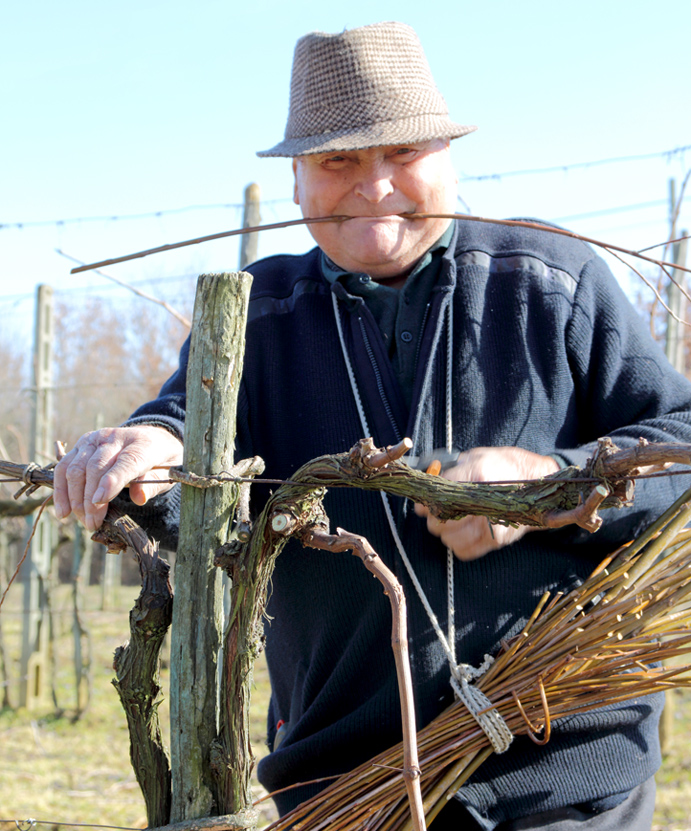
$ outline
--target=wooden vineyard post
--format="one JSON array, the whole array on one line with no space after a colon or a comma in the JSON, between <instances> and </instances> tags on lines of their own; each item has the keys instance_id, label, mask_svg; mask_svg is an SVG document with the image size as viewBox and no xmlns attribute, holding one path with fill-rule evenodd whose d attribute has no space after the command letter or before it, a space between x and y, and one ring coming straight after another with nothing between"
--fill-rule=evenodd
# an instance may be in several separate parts
<instances>
[{"instance_id":1,"label":"wooden vineyard post","mask_svg":"<svg viewBox=\"0 0 691 831\"><path fill-rule=\"evenodd\" d=\"M221 571L214 565L214 551L226 541L238 496L237 485L200 489L183 484L179 546L175 569L175 595L171 633L171 713L172 823L214 815L217 811L209 756L217 734L219 698L218 659L222 633ZM230 469L233 463L237 400L244 355L244 340L251 275L241 272L200 276L196 295L188 369L184 464L185 470L202 476Z\"/></svg>"},{"instance_id":2,"label":"wooden vineyard post","mask_svg":"<svg viewBox=\"0 0 691 831\"><path fill-rule=\"evenodd\" d=\"M261 224L260 205L260 186L255 183L250 183L246 188L244 194L244 204L243 227L255 227ZM254 232L242 235L240 243L239 269L242 270L257 259L259 232Z\"/></svg>"},{"instance_id":3,"label":"wooden vineyard post","mask_svg":"<svg viewBox=\"0 0 691 831\"><path fill-rule=\"evenodd\" d=\"M45 511L37 521L28 555L22 566L20 574L24 585L23 604L22 649L20 667L19 705L31 709L41 702L45 694L48 669L48 631L49 627L47 597L51 566L51 556L56 536L55 523ZM53 356L54 318L53 288L47 285L38 285L36 297L35 334L34 345L34 374L33 413L30 452L32 461L44 464L52 458L51 438L53 426ZM33 519L27 519L27 530L32 529Z\"/></svg>"}]
</instances>

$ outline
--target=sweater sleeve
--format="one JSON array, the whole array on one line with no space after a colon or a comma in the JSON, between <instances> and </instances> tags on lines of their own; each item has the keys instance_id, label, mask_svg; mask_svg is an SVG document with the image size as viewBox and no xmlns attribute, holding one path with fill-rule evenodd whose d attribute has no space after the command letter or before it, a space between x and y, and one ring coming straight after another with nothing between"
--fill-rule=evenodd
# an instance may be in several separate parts
<instances>
[{"instance_id":1,"label":"sweater sleeve","mask_svg":"<svg viewBox=\"0 0 691 831\"><path fill-rule=\"evenodd\" d=\"M691 384L669 364L662 351L649 335L643 322L626 297L604 262L598 257L592 257L584 266L576 293L571 320L566 332L567 348L576 394L580 445L570 448L556 448L556 452L570 463L583 466L596 449L598 438L608 436L619 448L634 447L641 437L651 442L691 442ZM634 506L628 509L603 511L605 533L635 535L658 516L691 482L691 477L673 476L665 478L637 481Z\"/></svg>"},{"instance_id":2,"label":"sweater sleeve","mask_svg":"<svg viewBox=\"0 0 691 831\"><path fill-rule=\"evenodd\" d=\"M151 425L165 428L183 442L186 401L186 379L190 340L189 336L181 348L178 368L162 387L157 398L140 406L121 426ZM114 502L165 548L172 551L177 550L180 503L180 485L175 485L172 489L151 499L144 506L138 506L130 500L128 488L124 489Z\"/></svg>"},{"instance_id":3,"label":"sweater sleeve","mask_svg":"<svg viewBox=\"0 0 691 831\"><path fill-rule=\"evenodd\" d=\"M186 405L186 380L190 340L188 336L180 351L179 365L175 373L164 383L157 398L139 407L122 426L153 425L167 429L182 441L184 437L184 428ZM141 507L130 501L127 488L120 494L116 503L166 548L172 550L177 549L180 502L180 485L175 485L170 491L153 498ZM236 460L253 455L247 414L247 398L243 384L240 391L238 405L236 449Z\"/></svg>"},{"instance_id":4,"label":"sweater sleeve","mask_svg":"<svg viewBox=\"0 0 691 831\"><path fill-rule=\"evenodd\" d=\"M127 420L123 426L146 425L154 425L163 427L167 429L182 441L184 436L184 426L186 406L186 380L190 343L189 336L181 347L178 367L174 374L164 383L157 398L139 407Z\"/></svg>"}]
</instances>

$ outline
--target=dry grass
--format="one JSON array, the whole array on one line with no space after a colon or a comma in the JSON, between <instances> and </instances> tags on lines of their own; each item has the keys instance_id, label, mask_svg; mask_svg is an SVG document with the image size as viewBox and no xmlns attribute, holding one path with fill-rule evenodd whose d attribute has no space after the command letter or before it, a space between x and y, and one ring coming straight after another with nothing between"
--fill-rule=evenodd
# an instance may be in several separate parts
<instances>
[{"instance_id":1,"label":"dry grass","mask_svg":"<svg viewBox=\"0 0 691 831\"><path fill-rule=\"evenodd\" d=\"M0 713L0 820L35 818L48 821L56 828L72 822L143 828L146 824L144 804L129 764L127 729L117 696L111 685L111 660L114 649L127 637L129 608L138 591L134 586L120 589L117 611L100 611L100 590L95 586L88 589L85 620L91 632L93 661L93 693L89 709L77 723L71 719L74 710L73 651L69 590L62 586L55 604L59 635L57 684L58 703L66 713L56 717L50 700L37 712L5 710ZM691 757L688 752L691 729L691 691L675 692L676 712L673 742L658 777L658 797L654 831L691 831ZM10 678L17 679L21 624L21 586L12 588L1 612L5 643L11 661ZM256 686L252 707L252 740L256 755L264 754L265 715L270 690L265 665L261 660L255 671ZM262 804L264 824L274 817L271 802ZM9 688L13 703L17 700L16 682ZM161 711L163 725L167 724L167 708L164 702ZM167 688L167 671L163 671L163 687ZM0 828L14 829L14 824Z\"/></svg>"},{"instance_id":2,"label":"dry grass","mask_svg":"<svg viewBox=\"0 0 691 831\"><path fill-rule=\"evenodd\" d=\"M690 751L691 729L691 690L676 690L668 694L668 699L672 699L671 705L673 714L671 738L662 766L656 777L658 788L655 817L653 831L691 831L691 756Z\"/></svg>"}]
</instances>

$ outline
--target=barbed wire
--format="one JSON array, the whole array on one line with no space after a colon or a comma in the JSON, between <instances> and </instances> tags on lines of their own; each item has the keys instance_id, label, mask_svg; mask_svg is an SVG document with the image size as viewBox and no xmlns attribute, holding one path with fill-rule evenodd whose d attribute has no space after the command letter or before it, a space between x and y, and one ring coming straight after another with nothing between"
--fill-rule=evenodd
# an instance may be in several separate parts
<instances>
[{"instance_id":1,"label":"barbed wire","mask_svg":"<svg viewBox=\"0 0 691 831\"><path fill-rule=\"evenodd\" d=\"M111 829L117 829L117 831L142 831L139 827L118 826L92 823L56 821L54 820L46 820L33 818L19 819L6 819L0 818L0 823L14 824L19 831L30 831L35 825L42 824L46 824L54 826L85 827Z\"/></svg>"},{"instance_id":2,"label":"barbed wire","mask_svg":"<svg viewBox=\"0 0 691 831\"><path fill-rule=\"evenodd\" d=\"M555 217L551 220L557 222L562 222L593 218L631 211L640 210L652 207L660 207L668 204L668 200L662 199L641 203L634 203L627 205L601 209L577 214ZM687 201L690 197L686 197L681 201ZM660 246L650 246L654 248ZM663 245L663 242L658 245Z\"/></svg>"},{"instance_id":3,"label":"barbed wire","mask_svg":"<svg viewBox=\"0 0 691 831\"><path fill-rule=\"evenodd\" d=\"M669 161L676 155L680 155L691 149L691 145L685 145L666 151L660 151L647 154L640 154L628 156L612 157L591 161L573 163L540 168L523 169L473 176L465 176L459 177L459 181L481 181L528 175L539 175L558 172L564 172L569 170L599 166L616 163L640 161L666 157Z\"/></svg>"},{"instance_id":4,"label":"barbed wire","mask_svg":"<svg viewBox=\"0 0 691 831\"><path fill-rule=\"evenodd\" d=\"M92 618L98 615L108 616L114 614L127 615L130 610L126 608L116 608L107 610L98 610L80 609L80 614L87 617ZM18 611L7 609L3 609L1 613L3 617L23 618L32 614L31 610L22 610ZM74 610L69 608L53 610L52 616L74 616ZM101 584L94 584L89 588L102 589ZM70 586L70 580L59 584L62 586ZM124 584L120 588L129 588L131 587ZM136 586L132 583L131 588L135 590Z\"/></svg>"},{"instance_id":5,"label":"barbed wire","mask_svg":"<svg viewBox=\"0 0 691 831\"><path fill-rule=\"evenodd\" d=\"M54 288L54 296L58 299L63 295L84 294L96 297L105 292L119 292L124 290L122 286L104 283L97 286L91 285L74 286L66 288ZM131 281L130 285L137 287L150 286L161 283L168 285L173 282L194 281L199 277L199 272L191 272L184 274L140 279ZM35 300L36 291L31 291L20 294L6 295L0 296L0 305L8 306ZM182 296L186 297L188 292L185 292ZM177 288L178 292L182 290Z\"/></svg>"},{"instance_id":6,"label":"barbed wire","mask_svg":"<svg viewBox=\"0 0 691 831\"><path fill-rule=\"evenodd\" d=\"M627 163L645 161L657 158L665 158L669 160L690 150L691 144L667 150L635 155L603 158L589 161L569 163L540 168L519 169L475 175L459 175L459 182L487 181L520 176L534 176L620 163ZM60 226L88 222L109 222L132 221L155 218L188 212L208 210L244 209L244 203L209 203L211 204L194 205L130 214L74 217L49 220L39 220L19 221L0 223L0 230L52 226ZM267 206L292 203L292 198L286 197L262 201L262 205ZM613 212L630 209L630 205L620 208L608 209Z\"/></svg>"},{"instance_id":7,"label":"barbed wire","mask_svg":"<svg viewBox=\"0 0 691 831\"><path fill-rule=\"evenodd\" d=\"M135 214L88 216L48 220L21 221L6 223L0 223L0 231L11 228L20 230L26 228L54 226L60 226L90 222L113 222L134 221L157 218L168 215L174 215L188 212L210 210L224 210L228 209L241 210L245 208L243 203L214 203L202 205L195 205L178 208L163 209ZM281 198L263 201L262 205L269 207L274 205L292 203L292 198Z\"/></svg>"},{"instance_id":8,"label":"barbed wire","mask_svg":"<svg viewBox=\"0 0 691 831\"><path fill-rule=\"evenodd\" d=\"M160 387L174 370L177 367L173 366L168 374L159 380L151 379L144 381L134 382L89 382L69 384L46 385L41 388L43 390L49 390L54 392L67 391L77 389L84 389L97 388L104 389L127 388L137 388L153 386ZM3 395L12 394L27 394L36 392L36 388L31 385L18 387L3 387Z\"/></svg>"}]
</instances>

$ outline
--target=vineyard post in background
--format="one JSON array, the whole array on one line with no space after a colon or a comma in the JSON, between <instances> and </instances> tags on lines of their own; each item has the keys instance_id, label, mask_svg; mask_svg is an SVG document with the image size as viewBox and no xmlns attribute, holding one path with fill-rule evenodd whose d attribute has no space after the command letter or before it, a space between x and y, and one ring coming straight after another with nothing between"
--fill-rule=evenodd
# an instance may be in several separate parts
<instances>
[{"instance_id":1,"label":"vineyard post in background","mask_svg":"<svg viewBox=\"0 0 691 831\"><path fill-rule=\"evenodd\" d=\"M45 584L50 575L50 558L54 545L55 527L51 518L45 511L38 520L31 546L21 572L24 590L23 611L24 611L20 673L19 706L31 707L40 701L44 694L48 665L46 652L48 624ZM49 285L41 285L37 288L35 317L33 413L30 453L31 461L44 465L53 458L51 437L53 416L53 342L54 336L53 291ZM27 533L31 532L34 519L30 516L27 520Z\"/></svg>"},{"instance_id":2,"label":"vineyard post in background","mask_svg":"<svg viewBox=\"0 0 691 831\"><path fill-rule=\"evenodd\" d=\"M685 272L678 267L671 272L674 282L670 281L668 285L668 304L675 317L668 314L665 349L666 355L671 364L681 373L685 375L686 366L685 343L685 333L679 321L685 319L686 288ZM686 264L688 240L683 239L672 245L672 261L683 268ZM686 236L687 231L683 230L681 235Z\"/></svg>"},{"instance_id":3,"label":"vineyard post in background","mask_svg":"<svg viewBox=\"0 0 691 831\"><path fill-rule=\"evenodd\" d=\"M686 375L685 332L679 320L686 320L686 273L682 270L686 265L688 239L682 239L672 245L672 261L683 268L674 268L667 289L667 301L671 313L667 315L665 345L665 354L674 368L682 374ZM673 691L665 693L665 703L660 722L660 740L662 753L669 752L671 740L674 732L675 710L675 695ZM677 205L675 180L670 178L670 240L677 237L676 213ZM688 232L682 229L681 236L686 236Z\"/></svg>"},{"instance_id":4,"label":"vineyard post in background","mask_svg":"<svg viewBox=\"0 0 691 831\"><path fill-rule=\"evenodd\" d=\"M260 186L255 183L249 183L245 189L244 198L243 229L257 226L261 223L260 204ZM253 232L242 235L240 245L239 270L241 271L258 258L258 244L259 232Z\"/></svg>"},{"instance_id":5,"label":"vineyard post in background","mask_svg":"<svg viewBox=\"0 0 691 831\"><path fill-rule=\"evenodd\" d=\"M688 234L687 229L681 232L682 239L671 244L671 260L676 266L672 271L667 287L667 302L669 309L666 322L665 353L668 359L677 371L685 374L686 363L685 356L685 336L681 321L685 319L685 271L688 240L684 238ZM670 195L670 225L669 240L677 240L678 234L677 222L680 205L679 201L683 198L686 181L682 184L680 196L677 197L676 180L672 177L669 181Z\"/></svg>"}]
</instances>

